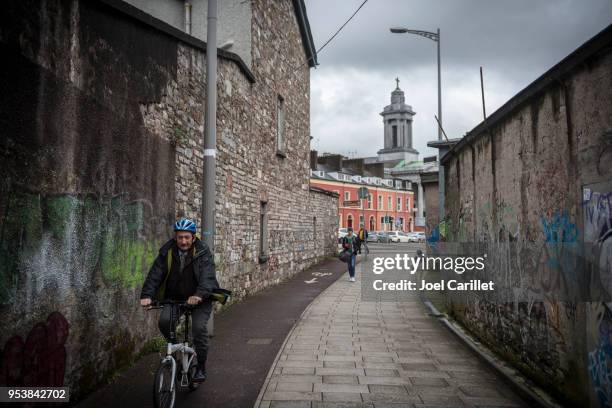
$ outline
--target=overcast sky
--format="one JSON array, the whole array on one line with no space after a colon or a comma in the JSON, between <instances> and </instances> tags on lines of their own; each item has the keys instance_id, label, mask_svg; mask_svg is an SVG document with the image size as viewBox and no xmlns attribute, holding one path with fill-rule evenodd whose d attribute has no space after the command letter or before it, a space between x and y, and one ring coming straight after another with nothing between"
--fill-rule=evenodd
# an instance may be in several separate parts
<instances>
[{"instance_id":1,"label":"overcast sky","mask_svg":"<svg viewBox=\"0 0 612 408\"><path fill-rule=\"evenodd\" d=\"M401 26L411 29L434 31L439 27L441 31L442 89L443 124L449 138L461 137L482 120L479 67L483 65L487 114L492 113L514 95L559 61L612 22L612 0L369 0L349 24L318 56L320 65L311 71L311 120L312 148L324 152L331 152L360 157L374 156L383 143L382 108L390 103L390 94L395 87L395 78L400 77L400 88L405 92L406 102L417 112L413 124L414 146L422 156L436 154L436 150L426 147L426 142L438 139L434 116L437 112L437 75L436 42L410 34L391 34L388 27ZM364 0L306 0L307 11L316 47L320 47L350 16Z\"/></svg>"}]
</instances>

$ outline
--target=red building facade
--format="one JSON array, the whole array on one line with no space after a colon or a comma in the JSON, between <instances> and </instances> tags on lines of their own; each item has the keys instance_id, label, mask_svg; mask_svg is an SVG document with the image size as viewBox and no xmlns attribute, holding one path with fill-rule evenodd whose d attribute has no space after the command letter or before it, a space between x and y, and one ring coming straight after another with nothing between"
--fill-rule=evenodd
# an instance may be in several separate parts
<instances>
[{"instance_id":1,"label":"red building facade","mask_svg":"<svg viewBox=\"0 0 612 408\"><path fill-rule=\"evenodd\" d=\"M414 227L414 209L413 192L405 189L396 189L383 185L365 185L361 183L312 178L309 183L314 187L338 193L339 197L338 203L339 228L353 227L357 231L364 221L367 230L374 231L400 231L409 232L422 229ZM360 187L367 187L369 194L369 199L359 200L358 191Z\"/></svg>"}]
</instances>

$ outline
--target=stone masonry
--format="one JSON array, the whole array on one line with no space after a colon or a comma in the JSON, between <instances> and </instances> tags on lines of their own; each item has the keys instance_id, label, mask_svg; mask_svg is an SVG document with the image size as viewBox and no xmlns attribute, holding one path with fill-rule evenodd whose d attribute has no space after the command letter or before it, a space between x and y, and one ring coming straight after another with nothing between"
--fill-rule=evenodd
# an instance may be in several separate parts
<instances>
[{"instance_id":1,"label":"stone masonry","mask_svg":"<svg viewBox=\"0 0 612 408\"><path fill-rule=\"evenodd\" d=\"M88 1L41 2L30 0L8 4L0 18L0 50L8 63L1 65L0 122L3 134L0 144L0 293L2 364L0 383L16 385L68 385L75 399L89 391L140 352L146 341L158 334L154 315L145 313L137 306L141 285L160 245L172 235L171 226L176 217L187 216L201 222L202 134L205 127L205 44L163 23L143 17L141 12L122 2ZM291 0L275 2L255 1L252 7L252 66L250 70L235 55L220 51L218 74L217 185L215 258L221 285L234 291L236 300L287 278L336 251L337 197L309 188L309 70ZM276 108L279 95L284 100L284 155L276 155ZM267 207L267 237L260 236L260 209L263 201ZM260 241L268 242L267 259L260 259Z\"/></svg>"}]
</instances>

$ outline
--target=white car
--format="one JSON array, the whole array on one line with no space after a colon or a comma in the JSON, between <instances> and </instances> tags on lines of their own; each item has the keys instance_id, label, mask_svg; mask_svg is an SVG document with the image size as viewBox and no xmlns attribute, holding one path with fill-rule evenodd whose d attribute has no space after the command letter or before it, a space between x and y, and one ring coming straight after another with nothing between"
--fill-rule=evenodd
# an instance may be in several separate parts
<instances>
[{"instance_id":1,"label":"white car","mask_svg":"<svg viewBox=\"0 0 612 408\"><path fill-rule=\"evenodd\" d=\"M338 239L339 241L343 238L348 234L347 228L339 228L338 231Z\"/></svg>"},{"instance_id":2,"label":"white car","mask_svg":"<svg viewBox=\"0 0 612 408\"><path fill-rule=\"evenodd\" d=\"M426 236L424 232L412 232L408 234L409 242L425 242Z\"/></svg>"},{"instance_id":3,"label":"white car","mask_svg":"<svg viewBox=\"0 0 612 408\"><path fill-rule=\"evenodd\" d=\"M391 242L395 242L399 243L404 242L409 242L409 239L407 235L400 231L389 231L388 234Z\"/></svg>"}]
</instances>

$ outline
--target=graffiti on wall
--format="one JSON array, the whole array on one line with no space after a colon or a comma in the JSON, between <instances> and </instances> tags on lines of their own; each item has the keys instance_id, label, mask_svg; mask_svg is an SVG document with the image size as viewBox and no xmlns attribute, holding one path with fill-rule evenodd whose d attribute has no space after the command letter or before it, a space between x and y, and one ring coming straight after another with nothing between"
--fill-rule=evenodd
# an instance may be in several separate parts
<instances>
[{"instance_id":1,"label":"graffiti on wall","mask_svg":"<svg viewBox=\"0 0 612 408\"><path fill-rule=\"evenodd\" d=\"M62 314L56 311L50 314L45 322L36 323L28 334L25 340L20 336L13 336L6 341L2 352L0 378L0 386L44 386L59 387L64 385L64 378L66 363L66 352L65 345L69 332L69 324Z\"/></svg>"},{"instance_id":2,"label":"graffiti on wall","mask_svg":"<svg viewBox=\"0 0 612 408\"><path fill-rule=\"evenodd\" d=\"M126 202L118 198L102 201L89 197L81 197L70 195L45 195L26 193L11 193L0 228L0 304L5 304L16 298L17 290L21 290L19 298L26 303L46 289L53 289L59 297L73 290L83 289L90 285L94 274L99 270L106 285L118 285L131 289L142 283L146 269L154 260L160 243L151 238L160 233L154 229L164 228L163 223L155 223L150 217L145 220L145 213L149 213L146 202L141 200Z\"/></svg>"},{"instance_id":3,"label":"graffiti on wall","mask_svg":"<svg viewBox=\"0 0 612 408\"><path fill-rule=\"evenodd\" d=\"M585 255L588 259L592 276L591 284L599 288L604 295L603 301L590 303L587 312L587 326L588 368L593 394L600 407L612 407L612 401L612 338L612 304L610 297L612 291L612 183L600 183L583 187L583 202Z\"/></svg>"}]
</instances>

